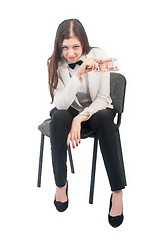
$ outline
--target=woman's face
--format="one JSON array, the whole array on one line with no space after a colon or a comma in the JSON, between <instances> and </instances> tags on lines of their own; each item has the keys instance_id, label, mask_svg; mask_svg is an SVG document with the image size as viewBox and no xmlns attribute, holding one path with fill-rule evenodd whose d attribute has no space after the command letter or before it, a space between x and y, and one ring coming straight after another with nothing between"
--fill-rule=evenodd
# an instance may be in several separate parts
<instances>
[{"instance_id":1,"label":"woman's face","mask_svg":"<svg viewBox=\"0 0 160 240\"><path fill-rule=\"evenodd\" d=\"M68 39L64 39L64 40L62 44L62 53L65 58L70 62L73 63L77 61L81 56L83 51L83 47L78 39L79 38L73 37L72 37Z\"/></svg>"}]
</instances>

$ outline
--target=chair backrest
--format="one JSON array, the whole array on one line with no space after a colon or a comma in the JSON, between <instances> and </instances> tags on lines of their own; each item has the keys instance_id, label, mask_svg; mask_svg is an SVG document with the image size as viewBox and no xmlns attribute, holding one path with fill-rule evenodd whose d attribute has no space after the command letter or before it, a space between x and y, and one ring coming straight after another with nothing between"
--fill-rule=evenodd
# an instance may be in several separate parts
<instances>
[{"instance_id":1,"label":"chair backrest","mask_svg":"<svg viewBox=\"0 0 160 240\"><path fill-rule=\"evenodd\" d=\"M110 75L110 97L111 95L113 105L116 112L121 113L123 112L124 104L125 93L126 87L126 80L124 76L122 74L116 73L111 72Z\"/></svg>"}]
</instances>

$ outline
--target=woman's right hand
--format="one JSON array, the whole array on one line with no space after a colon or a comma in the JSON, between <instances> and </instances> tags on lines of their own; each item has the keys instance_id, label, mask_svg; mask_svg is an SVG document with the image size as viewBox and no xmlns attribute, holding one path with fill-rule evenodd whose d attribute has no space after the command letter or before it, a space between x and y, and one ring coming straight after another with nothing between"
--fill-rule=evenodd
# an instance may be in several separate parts
<instances>
[{"instance_id":1,"label":"woman's right hand","mask_svg":"<svg viewBox=\"0 0 160 240\"><path fill-rule=\"evenodd\" d=\"M75 74L76 74L77 77L81 80L82 75L91 71L98 68L98 63L96 63L102 60L98 59L95 58L93 59L91 58L86 58L79 68L78 69Z\"/></svg>"}]
</instances>

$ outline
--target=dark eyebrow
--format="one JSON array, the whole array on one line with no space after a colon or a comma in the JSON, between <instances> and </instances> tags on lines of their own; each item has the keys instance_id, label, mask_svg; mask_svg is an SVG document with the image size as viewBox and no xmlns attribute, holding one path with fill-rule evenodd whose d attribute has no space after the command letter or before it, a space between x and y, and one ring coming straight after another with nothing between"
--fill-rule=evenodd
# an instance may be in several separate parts
<instances>
[{"instance_id":1,"label":"dark eyebrow","mask_svg":"<svg viewBox=\"0 0 160 240\"><path fill-rule=\"evenodd\" d=\"M77 43L72 46L81 45L80 43L79 43Z\"/></svg>"},{"instance_id":2,"label":"dark eyebrow","mask_svg":"<svg viewBox=\"0 0 160 240\"><path fill-rule=\"evenodd\" d=\"M82 44L79 43L74 43L76 44L72 45L72 47L77 46L78 44L78 46ZM62 47L68 47L68 45L66 45L62 44Z\"/></svg>"}]
</instances>

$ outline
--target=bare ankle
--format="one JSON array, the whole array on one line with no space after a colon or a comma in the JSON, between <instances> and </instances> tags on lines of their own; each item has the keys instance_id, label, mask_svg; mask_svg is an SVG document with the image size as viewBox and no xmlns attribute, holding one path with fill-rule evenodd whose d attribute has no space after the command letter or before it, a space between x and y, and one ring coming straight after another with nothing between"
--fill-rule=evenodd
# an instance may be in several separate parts
<instances>
[{"instance_id":1,"label":"bare ankle","mask_svg":"<svg viewBox=\"0 0 160 240\"><path fill-rule=\"evenodd\" d=\"M113 194L119 195L123 195L123 194L122 190L116 190L118 191L113 191Z\"/></svg>"}]
</instances>

